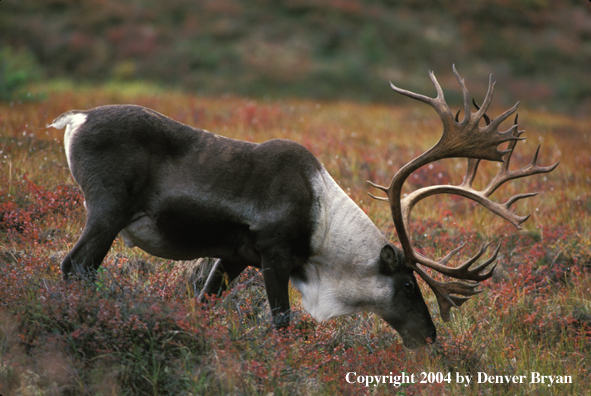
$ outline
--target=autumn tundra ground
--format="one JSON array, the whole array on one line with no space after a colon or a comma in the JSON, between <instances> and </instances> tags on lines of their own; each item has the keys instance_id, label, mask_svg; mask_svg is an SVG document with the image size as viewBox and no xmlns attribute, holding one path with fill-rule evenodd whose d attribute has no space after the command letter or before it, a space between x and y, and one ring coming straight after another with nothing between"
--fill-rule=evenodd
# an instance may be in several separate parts
<instances>
[{"instance_id":1,"label":"autumn tundra ground","mask_svg":"<svg viewBox=\"0 0 591 396\"><path fill-rule=\"evenodd\" d=\"M94 281L62 282L58 263L74 245L84 224L83 196L70 175L62 144L63 132L44 127L64 111L117 103L145 105L177 120L229 137L257 142L279 137L298 141L315 154L339 184L393 242L398 242L387 204L369 199L367 179L385 185L402 165L433 145L441 132L440 121L431 107L410 100L403 106L293 100L249 100L233 96L206 98L138 86L70 89L54 85L45 87L47 99L35 102L0 103L0 395L225 395L447 394L494 395L548 394L585 395L591 387L591 121L520 106L519 120L527 140L518 144L510 169L528 164L540 142L540 164L561 163L552 173L509 182L491 197L502 202L516 193L538 191L542 193L513 205L518 214L532 214L521 231L463 198L435 196L424 201L414 210L411 225L414 244L425 256L440 258L463 242L468 242L458 260L472 256L485 240L501 244L496 275L482 285L483 292L452 313L452 321L442 323L435 299L424 283L420 281L439 333L436 344L412 352L404 348L398 335L374 314L358 314L318 323L302 310L297 290L290 291L296 316L288 330L276 331L270 326L270 315L259 271L248 269L238 280L234 288L206 307L195 302L206 261L178 262L155 258L135 249L128 249L118 237ZM461 184L466 160L440 161L416 172L408 182L407 191L430 184ZM475 182L481 187L496 174L498 163L486 163ZM488 111L493 116L506 109L498 107Z\"/></svg>"}]
</instances>

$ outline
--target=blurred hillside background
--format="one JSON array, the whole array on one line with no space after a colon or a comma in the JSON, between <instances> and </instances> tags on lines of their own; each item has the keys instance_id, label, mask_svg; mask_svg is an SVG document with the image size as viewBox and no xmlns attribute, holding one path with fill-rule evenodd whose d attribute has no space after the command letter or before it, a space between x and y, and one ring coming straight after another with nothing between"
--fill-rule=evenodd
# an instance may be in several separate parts
<instances>
[{"instance_id":1,"label":"blurred hillside background","mask_svg":"<svg viewBox=\"0 0 591 396\"><path fill-rule=\"evenodd\" d=\"M458 99L459 92L450 68L454 62L474 94L484 94L489 73L499 82L495 102L506 106L520 99L528 106L582 115L591 112L591 4L588 0L285 0L42 0L1 0L0 5L0 98L9 99L26 82L53 79L68 79L76 82L93 83L142 81L204 95L232 93L262 98L291 96L388 102L402 100L389 89L389 80L404 88L429 94L434 92L426 71L434 69L450 100Z\"/></svg>"}]
</instances>

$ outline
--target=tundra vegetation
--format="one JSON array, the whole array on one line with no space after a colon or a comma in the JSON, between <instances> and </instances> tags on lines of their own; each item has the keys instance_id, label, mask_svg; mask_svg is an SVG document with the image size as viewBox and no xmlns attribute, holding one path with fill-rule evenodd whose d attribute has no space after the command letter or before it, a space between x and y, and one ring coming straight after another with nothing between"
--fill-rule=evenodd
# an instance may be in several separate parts
<instances>
[{"instance_id":1,"label":"tundra vegetation","mask_svg":"<svg viewBox=\"0 0 591 396\"><path fill-rule=\"evenodd\" d=\"M515 203L517 213L533 213L521 231L465 198L450 196L429 197L414 209L410 230L415 248L428 257L442 257L463 242L468 243L455 260L460 263L474 254L485 240L501 244L496 275L482 285L483 292L452 312L450 323L439 320L437 302L423 280L418 280L439 332L436 344L413 351L404 348L398 335L380 317L364 313L318 323L303 311L297 290L290 289L295 317L289 328L278 331L273 328L261 275L257 269L248 269L235 282L235 286L207 306L196 301L208 260L181 262L155 258L139 250L127 248L121 238L117 238L94 281L63 282L58 265L76 241L84 225L83 196L70 175L62 143L63 131L44 128L58 115L73 108L86 109L105 104L132 103L152 108L178 121L230 137L259 143L277 137L292 139L305 145L393 243L398 243L388 204L368 198L366 180L387 184L395 170L436 143L441 131L440 120L430 107L414 102L400 106L302 100L251 100L236 96L200 97L149 87L123 84L113 88L66 88L54 84L43 87L48 99L35 102L0 102L0 393L4 395L115 395L124 394L193 395L390 394L587 394L591 388L591 143L591 120L532 110L521 104L519 121L527 139L512 157L512 169L527 165L540 142L543 165L562 162L554 172L507 183L494 197L498 202L524 191L541 191L540 195ZM406 191L431 184L461 183L466 161L449 159L419 169L410 177ZM363 376L412 374L420 380L420 372L451 374L452 382L426 383L370 386L346 381L349 371ZM572 384L530 384L531 371L546 376L572 376ZM496 174L498 163L483 163L474 185L479 188ZM500 378L526 375L527 381L474 384L480 373ZM470 387L455 383L456 374L474 376ZM498 114L506 109L490 108L489 114Z\"/></svg>"}]
</instances>

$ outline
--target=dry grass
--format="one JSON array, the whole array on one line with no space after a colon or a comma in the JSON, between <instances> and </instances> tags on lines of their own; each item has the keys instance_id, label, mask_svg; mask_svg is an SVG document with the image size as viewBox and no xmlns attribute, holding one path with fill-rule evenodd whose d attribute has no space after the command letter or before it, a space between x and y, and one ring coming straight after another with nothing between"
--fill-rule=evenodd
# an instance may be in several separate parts
<instances>
[{"instance_id":1,"label":"dry grass","mask_svg":"<svg viewBox=\"0 0 591 396\"><path fill-rule=\"evenodd\" d=\"M244 273L235 288L210 307L197 306L190 278L196 270L194 262L180 263L154 258L116 241L94 284L65 285L60 281L59 262L76 241L85 220L80 195L69 173L61 144L62 132L43 128L65 110L117 103L132 103L147 106L180 121L235 138L259 142L278 137L300 141L316 155L346 192L366 211L379 228L396 240L387 204L368 199L366 179L386 184L400 166L435 143L441 130L436 114L422 104L410 103L405 107L297 100L281 101L253 101L238 97L197 97L140 86L68 89L54 85L44 87L50 98L44 102L0 104L0 394L200 394L391 394L394 388L401 394L588 394L591 384L591 306L590 167L589 120L524 110L519 116L528 136L513 159L513 168L527 164L541 141L541 164L562 163L552 174L509 183L493 198L501 200L521 191L543 191L540 195L515 205L518 212L533 215L520 232L472 204L452 197L437 197L419 204L413 214L413 239L429 256L440 257L464 240L469 240L465 258L485 239L503 243L497 275L446 324L436 320L440 336L436 345L414 352L403 349L397 334L376 316L363 314L317 323L300 308L298 292L291 292L297 314L293 329L278 333L270 328L268 308L260 276L254 269ZM352 371L365 375L413 373L419 381L421 372L451 374L452 383L369 386L347 383L346 373ZM465 161L448 160L417 172L408 189L440 182L461 183ZM528 384L456 384L456 374L477 376L478 371L493 375L528 375ZM572 376L572 385L529 384L529 373ZM479 186L496 173L496 163L483 167ZM423 291L432 312L437 312L436 302L428 290Z\"/></svg>"}]
</instances>

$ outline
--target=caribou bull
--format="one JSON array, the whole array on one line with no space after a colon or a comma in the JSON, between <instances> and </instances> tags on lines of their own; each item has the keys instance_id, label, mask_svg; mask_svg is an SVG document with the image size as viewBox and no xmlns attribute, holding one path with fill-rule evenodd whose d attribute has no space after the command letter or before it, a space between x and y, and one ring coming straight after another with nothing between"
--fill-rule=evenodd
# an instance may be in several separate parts
<instances>
[{"instance_id":1,"label":"caribou bull","mask_svg":"<svg viewBox=\"0 0 591 396\"><path fill-rule=\"evenodd\" d=\"M400 169L387 188L370 183L388 195L382 199L389 202L402 250L394 246L337 184L311 153L303 146L292 141L279 139L258 144L230 139L182 124L152 110L132 105L103 106L88 110L71 110L59 116L50 126L60 129L66 127L64 141L68 165L74 178L84 193L87 218L84 230L77 243L61 264L62 276L82 275L99 267L117 235L121 234L128 246L136 246L153 255L170 259L187 260L202 257L218 257L199 298L221 291L249 265L262 269L265 287L275 326L280 327L289 324L290 306L288 288L289 280L300 291L304 308L318 321L363 310L376 313L397 331L407 347L417 347L436 340L436 330L413 273L424 279L436 295L443 320L449 320L450 307L458 307L476 293L480 282L491 277L494 269L485 270L496 259L499 248L484 262L472 268L489 245L484 245L476 255L457 267L447 266L448 262L461 246L439 261L429 259L413 250L408 231L410 214L414 205L427 196L443 193L460 195L475 201L518 227L528 216L520 217L508 208L516 201L536 194L518 194L502 205L487 198L502 184L508 180L552 171L556 165L541 168L536 164L537 152L529 165L517 171L508 171L510 157L522 131L517 130L517 120L507 132L498 132L499 125L516 111L516 105L491 121L485 113L491 101L494 85L491 80L482 106L471 112L468 91L454 67L454 71L463 93L464 118L459 120L460 110L454 117L445 101L442 89L431 71L430 76L437 92L435 99L391 86L396 92L431 105L443 121L443 135L436 145ZM411 173L430 162L453 157L468 157L467 173L461 186L444 185L421 188L402 199L402 186ZM500 171L485 189L478 191L471 186L480 160L502 161ZM439 282L430 277L420 266L428 267L447 276L470 282ZM504 151L496 147L504 142L510 142ZM478 126L483 117L487 125Z\"/></svg>"}]
</instances>

